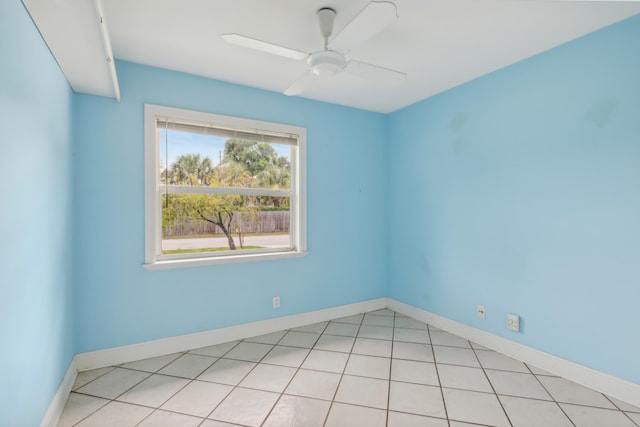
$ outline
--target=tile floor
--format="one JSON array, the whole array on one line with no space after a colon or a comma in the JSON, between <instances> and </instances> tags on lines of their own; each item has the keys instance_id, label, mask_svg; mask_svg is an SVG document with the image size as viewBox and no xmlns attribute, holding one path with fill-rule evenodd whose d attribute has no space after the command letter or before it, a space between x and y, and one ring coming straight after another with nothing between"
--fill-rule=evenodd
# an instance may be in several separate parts
<instances>
[{"instance_id":1,"label":"tile floor","mask_svg":"<svg viewBox=\"0 0 640 427\"><path fill-rule=\"evenodd\" d=\"M413 427L531 426L560 427L569 426L640 427L640 409L608 397L420 322L385 309L247 339L80 373L57 426L116 426L182 426L187 427L256 426L277 427L284 426Z\"/></svg>"}]
</instances>

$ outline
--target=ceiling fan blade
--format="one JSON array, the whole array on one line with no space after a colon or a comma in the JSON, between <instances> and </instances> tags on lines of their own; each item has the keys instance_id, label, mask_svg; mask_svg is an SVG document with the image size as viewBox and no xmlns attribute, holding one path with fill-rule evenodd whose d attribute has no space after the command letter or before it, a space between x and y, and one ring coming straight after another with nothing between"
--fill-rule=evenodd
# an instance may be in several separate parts
<instances>
[{"instance_id":1,"label":"ceiling fan blade","mask_svg":"<svg viewBox=\"0 0 640 427\"><path fill-rule=\"evenodd\" d=\"M238 34L223 34L221 37L227 42L231 44L256 50L284 57L296 60L304 60L309 56L307 53L291 49Z\"/></svg>"},{"instance_id":2,"label":"ceiling fan blade","mask_svg":"<svg viewBox=\"0 0 640 427\"><path fill-rule=\"evenodd\" d=\"M370 64L352 60L348 62L345 68L345 71L356 76L369 80L387 84L399 84L405 81L407 76L405 73L381 67Z\"/></svg>"},{"instance_id":3,"label":"ceiling fan blade","mask_svg":"<svg viewBox=\"0 0 640 427\"><path fill-rule=\"evenodd\" d=\"M294 96L298 95L302 93L309 87L314 83L317 78L315 74L309 71L301 76L290 86L283 93L288 96Z\"/></svg>"},{"instance_id":4,"label":"ceiling fan blade","mask_svg":"<svg viewBox=\"0 0 640 427\"><path fill-rule=\"evenodd\" d=\"M355 16L351 22L329 42L330 49L345 53L351 49L356 47L385 28L398 19L397 9L394 3L383 1L371 1L359 14Z\"/></svg>"}]
</instances>

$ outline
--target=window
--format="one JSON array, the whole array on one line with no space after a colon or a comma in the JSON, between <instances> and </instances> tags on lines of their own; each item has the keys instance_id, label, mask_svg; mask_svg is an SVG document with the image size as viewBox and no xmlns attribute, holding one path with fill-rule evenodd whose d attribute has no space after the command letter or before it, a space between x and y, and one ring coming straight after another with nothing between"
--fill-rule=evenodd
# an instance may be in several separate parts
<instances>
[{"instance_id":1,"label":"window","mask_svg":"<svg viewBox=\"0 0 640 427\"><path fill-rule=\"evenodd\" d=\"M150 269L304 256L306 250L305 147L306 132L304 128L146 104L145 109L145 267Z\"/></svg>"}]
</instances>

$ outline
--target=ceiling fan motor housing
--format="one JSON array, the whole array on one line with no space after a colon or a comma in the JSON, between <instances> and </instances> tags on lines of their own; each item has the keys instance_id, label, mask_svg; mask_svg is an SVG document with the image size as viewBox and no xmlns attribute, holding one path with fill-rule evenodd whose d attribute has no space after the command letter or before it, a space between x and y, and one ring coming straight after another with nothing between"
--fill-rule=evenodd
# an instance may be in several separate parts
<instances>
[{"instance_id":1,"label":"ceiling fan motor housing","mask_svg":"<svg viewBox=\"0 0 640 427\"><path fill-rule=\"evenodd\" d=\"M346 62L345 56L335 51L325 50L311 54L307 61L313 73L320 77L336 75L344 69Z\"/></svg>"},{"instance_id":2,"label":"ceiling fan motor housing","mask_svg":"<svg viewBox=\"0 0 640 427\"><path fill-rule=\"evenodd\" d=\"M320 31L323 38L328 39L331 35L333 31L333 26L335 19L336 15L336 11L331 8L325 7L318 10L317 14L319 22Z\"/></svg>"}]
</instances>

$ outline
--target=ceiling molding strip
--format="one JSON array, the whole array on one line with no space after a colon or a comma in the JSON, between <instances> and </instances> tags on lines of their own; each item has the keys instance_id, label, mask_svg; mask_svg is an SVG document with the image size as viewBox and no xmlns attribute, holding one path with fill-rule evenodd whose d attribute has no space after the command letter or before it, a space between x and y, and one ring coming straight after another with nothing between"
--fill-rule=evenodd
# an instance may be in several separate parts
<instances>
[{"instance_id":1,"label":"ceiling molding strip","mask_svg":"<svg viewBox=\"0 0 640 427\"><path fill-rule=\"evenodd\" d=\"M115 60L113 56L113 53L108 30L102 6L101 0L94 0L95 6L97 12L101 35L102 37L103 46L106 56L106 61L108 65L113 87L116 101L120 103L120 90L115 65Z\"/></svg>"}]
</instances>

